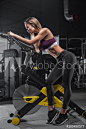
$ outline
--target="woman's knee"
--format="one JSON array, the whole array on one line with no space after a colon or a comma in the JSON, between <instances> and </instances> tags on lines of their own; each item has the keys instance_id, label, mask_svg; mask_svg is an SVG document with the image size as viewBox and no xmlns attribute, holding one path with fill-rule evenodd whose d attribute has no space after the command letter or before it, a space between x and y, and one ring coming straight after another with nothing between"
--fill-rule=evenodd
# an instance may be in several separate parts
<instances>
[{"instance_id":1,"label":"woman's knee","mask_svg":"<svg viewBox=\"0 0 86 129\"><path fill-rule=\"evenodd\" d=\"M46 80L45 85L46 83L46 87L51 87L52 85L52 83L51 82Z\"/></svg>"},{"instance_id":2,"label":"woman's knee","mask_svg":"<svg viewBox=\"0 0 86 129\"><path fill-rule=\"evenodd\" d=\"M52 88L52 87L51 83L47 82L46 85L47 90L51 90Z\"/></svg>"},{"instance_id":3,"label":"woman's knee","mask_svg":"<svg viewBox=\"0 0 86 129\"><path fill-rule=\"evenodd\" d=\"M54 93L54 91L53 84L49 82L46 82L46 87L48 94L49 94L53 95Z\"/></svg>"}]
</instances>

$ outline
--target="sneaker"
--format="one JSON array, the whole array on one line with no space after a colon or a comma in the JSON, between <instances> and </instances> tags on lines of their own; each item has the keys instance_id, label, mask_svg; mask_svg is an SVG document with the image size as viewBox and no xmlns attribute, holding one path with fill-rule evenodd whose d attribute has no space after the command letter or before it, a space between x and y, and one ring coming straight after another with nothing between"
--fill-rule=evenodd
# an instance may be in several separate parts
<instances>
[{"instance_id":1,"label":"sneaker","mask_svg":"<svg viewBox=\"0 0 86 129\"><path fill-rule=\"evenodd\" d=\"M48 112L48 121L47 119L46 124L53 124L53 123L56 119L59 114L59 111L54 108L51 112Z\"/></svg>"},{"instance_id":2,"label":"sneaker","mask_svg":"<svg viewBox=\"0 0 86 129\"><path fill-rule=\"evenodd\" d=\"M56 125L64 124L68 119L67 113L65 114L61 114L61 112L56 120L55 120L53 124Z\"/></svg>"}]
</instances>

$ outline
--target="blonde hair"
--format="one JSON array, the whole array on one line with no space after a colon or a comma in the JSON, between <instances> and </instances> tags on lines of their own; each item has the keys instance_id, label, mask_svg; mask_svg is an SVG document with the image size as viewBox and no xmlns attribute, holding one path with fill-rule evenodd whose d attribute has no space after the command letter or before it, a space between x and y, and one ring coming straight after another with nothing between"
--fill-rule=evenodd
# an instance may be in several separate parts
<instances>
[{"instance_id":1,"label":"blonde hair","mask_svg":"<svg viewBox=\"0 0 86 129\"><path fill-rule=\"evenodd\" d=\"M36 29L38 29L38 30L42 28L42 27L39 21L34 17L30 17L24 21L24 23L26 28L26 23L31 25L32 26ZM38 47L38 43L36 43L34 44L36 52L38 52L39 54L40 51ZM31 39L35 37L37 34L33 33L32 35L31 33Z\"/></svg>"}]
</instances>

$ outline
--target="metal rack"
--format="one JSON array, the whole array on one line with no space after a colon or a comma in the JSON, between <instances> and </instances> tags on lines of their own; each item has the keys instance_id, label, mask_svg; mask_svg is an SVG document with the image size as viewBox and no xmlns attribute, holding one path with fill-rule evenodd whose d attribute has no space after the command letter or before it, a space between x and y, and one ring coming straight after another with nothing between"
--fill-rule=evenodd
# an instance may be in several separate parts
<instances>
[{"instance_id":1,"label":"metal rack","mask_svg":"<svg viewBox=\"0 0 86 129\"><path fill-rule=\"evenodd\" d=\"M83 70L83 73L81 74L82 76L82 80L83 88L85 88L86 90L86 42L85 42L81 44L82 57Z\"/></svg>"},{"instance_id":2,"label":"metal rack","mask_svg":"<svg viewBox=\"0 0 86 129\"><path fill-rule=\"evenodd\" d=\"M83 88L81 89L86 89L86 38L75 38L71 37L73 38L67 37L65 38L59 38L60 41L64 41L65 43L65 47L63 48L69 51L72 51L73 50L74 52L75 48L71 48L73 47L69 48L68 45L71 43L68 43L72 40L80 40L81 42L81 46L82 47L78 46L76 48L80 47L81 50L79 51L81 52L79 56L76 55L77 61L77 65L76 63L77 67L77 70L75 70L77 78L76 76L74 84L77 86L77 89ZM61 46L61 43L60 46L62 47L64 46ZM73 45L72 43L71 47L72 45ZM76 46L76 43L75 44Z\"/></svg>"}]
</instances>

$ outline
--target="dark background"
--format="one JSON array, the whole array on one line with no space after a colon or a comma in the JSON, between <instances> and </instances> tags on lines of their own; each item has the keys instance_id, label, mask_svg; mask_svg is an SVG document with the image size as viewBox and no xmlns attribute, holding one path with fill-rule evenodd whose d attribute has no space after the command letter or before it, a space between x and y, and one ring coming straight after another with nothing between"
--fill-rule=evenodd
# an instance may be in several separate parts
<instances>
[{"instance_id":1,"label":"dark background","mask_svg":"<svg viewBox=\"0 0 86 129\"><path fill-rule=\"evenodd\" d=\"M0 33L7 33L8 31L12 31L15 33L19 34L23 36L28 36L28 34L25 29L24 24L25 19L26 19L31 16L33 16L37 18L40 22L42 25L42 27L47 27L53 32L54 36L59 35L62 37L86 37L86 0L69 0L70 14L77 13L78 17L78 22L71 22L67 21L64 17L64 11L63 0L0 0Z\"/></svg>"}]
</instances>

